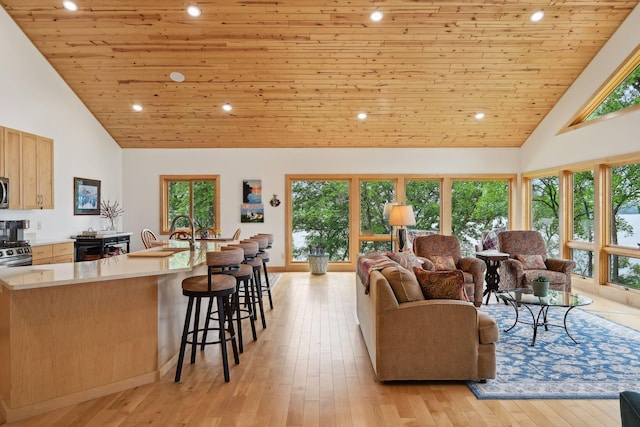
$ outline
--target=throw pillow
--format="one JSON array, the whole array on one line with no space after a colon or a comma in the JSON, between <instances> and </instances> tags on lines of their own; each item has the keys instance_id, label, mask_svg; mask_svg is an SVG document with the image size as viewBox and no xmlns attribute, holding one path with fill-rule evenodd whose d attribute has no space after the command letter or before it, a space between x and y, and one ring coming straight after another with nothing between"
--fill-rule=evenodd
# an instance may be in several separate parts
<instances>
[{"instance_id":1,"label":"throw pillow","mask_svg":"<svg viewBox=\"0 0 640 427\"><path fill-rule=\"evenodd\" d=\"M398 265L394 267L386 267L381 272L383 276L387 279L399 303L423 300L425 299L420 286L415 275L408 270Z\"/></svg>"},{"instance_id":2,"label":"throw pillow","mask_svg":"<svg viewBox=\"0 0 640 427\"><path fill-rule=\"evenodd\" d=\"M546 265L541 255L516 255L516 259L522 263L524 269L528 270L533 269L547 269Z\"/></svg>"},{"instance_id":3,"label":"throw pillow","mask_svg":"<svg viewBox=\"0 0 640 427\"><path fill-rule=\"evenodd\" d=\"M435 266L436 271L447 271L456 270L456 267L454 259L452 256L432 256L429 258Z\"/></svg>"},{"instance_id":4,"label":"throw pillow","mask_svg":"<svg viewBox=\"0 0 640 427\"><path fill-rule=\"evenodd\" d=\"M432 272L414 268L414 272L426 299L453 299L457 300L468 301L464 288L464 278L462 270L456 270L445 272L440 271Z\"/></svg>"},{"instance_id":5,"label":"throw pillow","mask_svg":"<svg viewBox=\"0 0 640 427\"><path fill-rule=\"evenodd\" d=\"M422 263L421 261L417 259L415 255L411 252L387 252L386 255L391 259L399 264L406 269L410 271L415 267L421 267Z\"/></svg>"}]
</instances>

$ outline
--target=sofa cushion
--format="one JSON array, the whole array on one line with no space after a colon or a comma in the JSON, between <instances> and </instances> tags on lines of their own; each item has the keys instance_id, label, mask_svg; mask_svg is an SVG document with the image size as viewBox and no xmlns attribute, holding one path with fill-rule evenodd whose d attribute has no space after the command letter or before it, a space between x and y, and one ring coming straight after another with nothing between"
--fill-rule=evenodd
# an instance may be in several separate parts
<instances>
[{"instance_id":1,"label":"sofa cushion","mask_svg":"<svg viewBox=\"0 0 640 427\"><path fill-rule=\"evenodd\" d=\"M468 301L464 287L464 278L461 270L443 271L438 271L432 272L413 267L414 273L422 289L422 293L426 299L450 299Z\"/></svg>"},{"instance_id":2,"label":"sofa cushion","mask_svg":"<svg viewBox=\"0 0 640 427\"><path fill-rule=\"evenodd\" d=\"M421 268L422 262L411 252L386 252L387 257L394 261L407 270L412 271L413 267Z\"/></svg>"},{"instance_id":3,"label":"sofa cushion","mask_svg":"<svg viewBox=\"0 0 640 427\"><path fill-rule=\"evenodd\" d=\"M537 269L535 270L545 269L547 268L541 255L527 255L517 254L516 259L522 263L523 269L528 270Z\"/></svg>"},{"instance_id":4,"label":"sofa cushion","mask_svg":"<svg viewBox=\"0 0 640 427\"><path fill-rule=\"evenodd\" d=\"M447 271L456 270L456 266L454 258L451 256L432 256L429 258L435 266L436 271Z\"/></svg>"},{"instance_id":5,"label":"sofa cushion","mask_svg":"<svg viewBox=\"0 0 640 427\"><path fill-rule=\"evenodd\" d=\"M399 265L385 268L380 272L387 279L399 303L409 302L423 300L425 299L420 285L416 277L413 273Z\"/></svg>"}]
</instances>

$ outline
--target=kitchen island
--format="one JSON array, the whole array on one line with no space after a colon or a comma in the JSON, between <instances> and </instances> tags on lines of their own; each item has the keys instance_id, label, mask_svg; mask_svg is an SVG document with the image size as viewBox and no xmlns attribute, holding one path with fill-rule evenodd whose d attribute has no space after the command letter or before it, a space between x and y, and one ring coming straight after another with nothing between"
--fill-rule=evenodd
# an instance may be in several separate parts
<instances>
[{"instance_id":1,"label":"kitchen island","mask_svg":"<svg viewBox=\"0 0 640 427\"><path fill-rule=\"evenodd\" d=\"M91 261L0 269L0 411L8 423L44 412L155 381L174 366L178 353L187 300L181 293L181 280L195 274L206 274L206 253L231 242L201 242L191 251L187 241L168 241L163 246L135 253ZM134 256L145 252L154 252L154 257Z\"/></svg>"}]
</instances>

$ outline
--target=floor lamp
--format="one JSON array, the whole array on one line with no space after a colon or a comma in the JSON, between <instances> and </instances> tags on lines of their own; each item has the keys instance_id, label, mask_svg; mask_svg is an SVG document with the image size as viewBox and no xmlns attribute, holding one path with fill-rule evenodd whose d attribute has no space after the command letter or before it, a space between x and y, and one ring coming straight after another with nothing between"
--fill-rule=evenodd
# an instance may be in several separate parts
<instances>
[{"instance_id":1,"label":"floor lamp","mask_svg":"<svg viewBox=\"0 0 640 427\"><path fill-rule=\"evenodd\" d=\"M404 250L406 241L406 226L411 225L415 225L416 223L413 210L411 205L396 205L392 207L389 219L389 225L398 227L397 228L398 251L401 252Z\"/></svg>"},{"instance_id":2,"label":"floor lamp","mask_svg":"<svg viewBox=\"0 0 640 427\"><path fill-rule=\"evenodd\" d=\"M398 205L398 203L396 202L386 202L384 207L383 214L383 219L388 222L391 213L392 207ZM390 233L390 242L391 246L390 250L393 251L393 226L391 226Z\"/></svg>"}]
</instances>

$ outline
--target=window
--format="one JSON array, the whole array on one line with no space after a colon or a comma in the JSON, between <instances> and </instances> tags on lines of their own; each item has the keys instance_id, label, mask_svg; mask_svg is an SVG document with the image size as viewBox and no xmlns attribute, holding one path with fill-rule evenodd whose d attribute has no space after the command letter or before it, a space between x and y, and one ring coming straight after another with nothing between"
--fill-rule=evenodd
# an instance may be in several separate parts
<instances>
[{"instance_id":1,"label":"window","mask_svg":"<svg viewBox=\"0 0 640 427\"><path fill-rule=\"evenodd\" d=\"M388 219L383 216L385 204L396 199L395 191L396 183L394 180L361 180L360 183L360 252L364 253L372 251L386 251L391 250L391 228L388 224ZM385 235L385 240L379 240L373 236Z\"/></svg>"},{"instance_id":2,"label":"window","mask_svg":"<svg viewBox=\"0 0 640 427\"><path fill-rule=\"evenodd\" d=\"M591 99L576 115L571 121L567 128L588 122L594 119L608 115L640 104L640 48L631 54L612 76L595 94Z\"/></svg>"},{"instance_id":3,"label":"window","mask_svg":"<svg viewBox=\"0 0 640 427\"><path fill-rule=\"evenodd\" d=\"M640 185L640 163L613 166L609 169L610 177L610 207L609 220L610 228L609 233L610 237L609 258L608 266L609 270L608 279L611 283L622 285L628 287L640 288L640 257L634 256L629 248L638 249L640 245Z\"/></svg>"},{"instance_id":4,"label":"window","mask_svg":"<svg viewBox=\"0 0 640 427\"><path fill-rule=\"evenodd\" d=\"M413 206L414 214L416 220L416 224L415 228L419 230L434 231L438 232L440 229L440 202L441 182L438 180L407 180L405 186L406 200L406 204Z\"/></svg>"},{"instance_id":5,"label":"window","mask_svg":"<svg viewBox=\"0 0 640 427\"><path fill-rule=\"evenodd\" d=\"M571 255L576 264L574 273L585 277L593 277L594 260L593 245L595 232L594 225L594 175L593 170L589 170L574 173L570 175L572 184L572 194L567 196L572 197L572 241L568 243L571 248ZM585 242L589 245L579 245L582 247L574 247L576 242Z\"/></svg>"},{"instance_id":6,"label":"window","mask_svg":"<svg viewBox=\"0 0 640 427\"><path fill-rule=\"evenodd\" d=\"M538 231L542 234L546 244L549 257L559 257L559 245L560 241L559 230L559 177L556 175L531 179L530 183L531 187L531 217L530 229Z\"/></svg>"},{"instance_id":7,"label":"window","mask_svg":"<svg viewBox=\"0 0 640 427\"><path fill-rule=\"evenodd\" d=\"M624 246L637 248L640 243L640 171L640 163L617 166L611 168L611 218L612 218L610 234L612 245Z\"/></svg>"},{"instance_id":8,"label":"window","mask_svg":"<svg viewBox=\"0 0 640 427\"><path fill-rule=\"evenodd\" d=\"M475 251L475 244L481 239L482 231L490 230L500 227L507 227L509 215L509 180L454 180L451 187L452 209L451 217L452 225L452 232L459 240L463 256L471 256Z\"/></svg>"},{"instance_id":9,"label":"window","mask_svg":"<svg viewBox=\"0 0 640 427\"><path fill-rule=\"evenodd\" d=\"M162 190L161 205L162 220L161 232L168 235L171 231L170 227L174 218L180 215L186 215L194 219L196 228L219 228L217 213L219 208L218 201L218 175L196 176L188 176L184 175L170 176L164 175L160 177ZM188 220L180 218L175 224L176 228L188 227Z\"/></svg>"},{"instance_id":10,"label":"window","mask_svg":"<svg viewBox=\"0 0 640 427\"><path fill-rule=\"evenodd\" d=\"M598 106L585 120L586 121L639 104L640 104L640 65L638 65Z\"/></svg>"},{"instance_id":11,"label":"window","mask_svg":"<svg viewBox=\"0 0 640 427\"><path fill-rule=\"evenodd\" d=\"M350 258L350 180L338 179L294 179L290 181L291 195L291 233L292 250L290 262L306 261L310 246L321 246L328 255L330 262L348 262Z\"/></svg>"}]
</instances>

